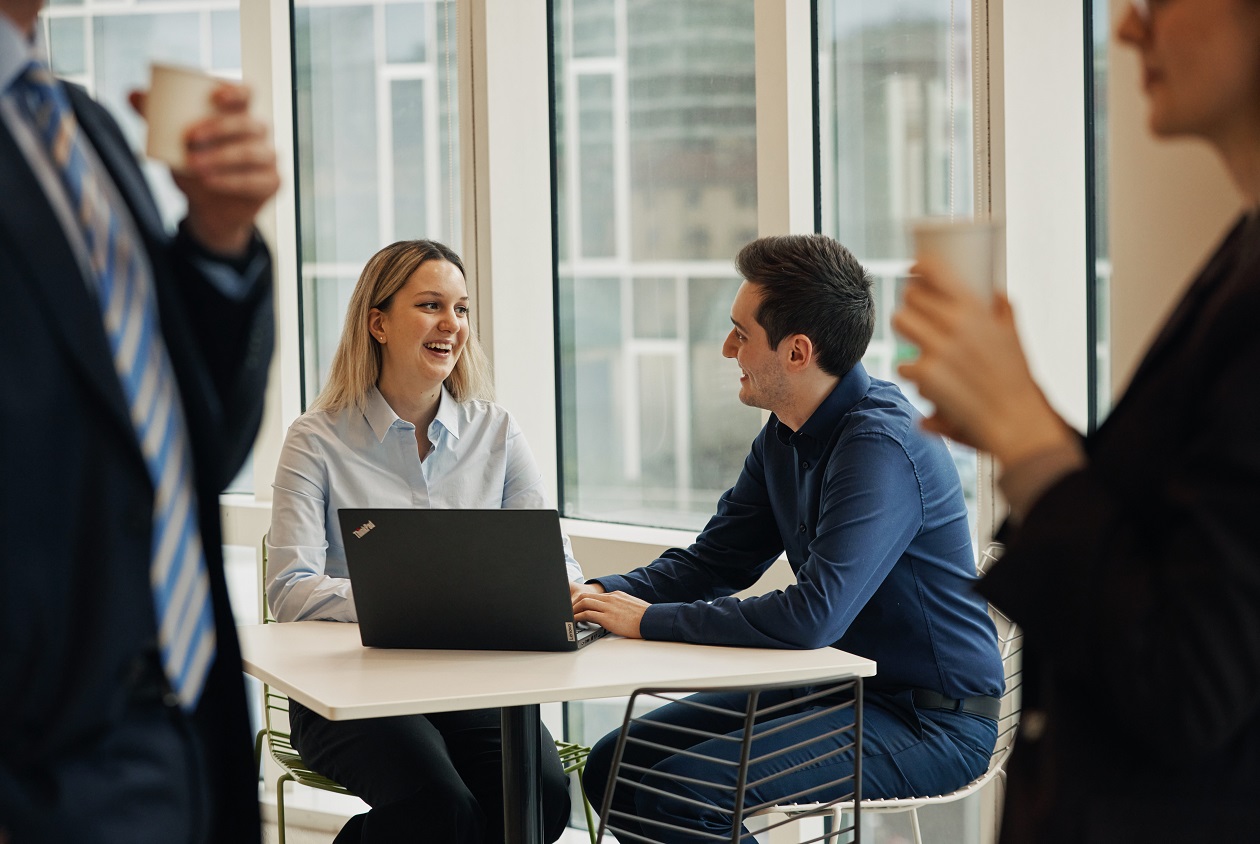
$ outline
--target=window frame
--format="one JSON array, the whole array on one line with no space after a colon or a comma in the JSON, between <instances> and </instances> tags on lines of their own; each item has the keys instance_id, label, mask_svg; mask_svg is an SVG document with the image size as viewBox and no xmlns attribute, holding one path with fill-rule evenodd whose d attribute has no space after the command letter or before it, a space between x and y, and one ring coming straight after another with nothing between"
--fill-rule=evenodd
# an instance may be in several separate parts
<instances>
[{"instance_id":1,"label":"window frame","mask_svg":"<svg viewBox=\"0 0 1260 844\"><path fill-rule=\"evenodd\" d=\"M553 221L550 211L552 187L548 4L501 0L457 1L463 248L480 335L493 363L498 400L514 412L535 453L554 502L559 480ZM1086 296L1064 296L1061 280L1078 278L1085 261L1085 179L1062 179L1062 172L1085 174L1083 15L1076 5L1021 4L1012 0L972 0L976 207L1009 221L1005 260L1012 280L999 282L1017 304L1020 322L1030 363L1056 407L1083 429L1088 417ZM293 72L290 0L252 0L241 4L242 76L255 89L260 114L272 120L284 185L258 222L272 246L277 276L277 349L254 461L254 495L223 495L225 543L254 545L269 523L271 484L286 428L301 412L301 383L296 202L294 193ZM755 0L758 196L759 234L815 231L816 212L813 2L809 0ZM627 552L688 543L693 533L566 519L571 537L625 545ZM1005 509L995 488L993 461L982 455L977 475L980 541L990 537Z\"/></svg>"}]
</instances>

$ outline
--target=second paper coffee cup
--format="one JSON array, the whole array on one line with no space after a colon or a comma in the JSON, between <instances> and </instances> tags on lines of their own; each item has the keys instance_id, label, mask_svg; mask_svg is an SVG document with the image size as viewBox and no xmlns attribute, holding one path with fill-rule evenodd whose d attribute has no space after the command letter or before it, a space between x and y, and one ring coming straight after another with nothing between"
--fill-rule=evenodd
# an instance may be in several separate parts
<instances>
[{"instance_id":1,"label":"second paper coffee cup","mask_svg":"<svg viewBox=\"0 0 1260 844\"><path fill-rule=\"evenodd\" d=\"M911 232L916 260L932 259L949 266L957 278L965 283L979 296L987 300L992 297L996 285L1002 225L992 220L967 219L924 219L911 224Z\"/></svg>"}]
</instances>

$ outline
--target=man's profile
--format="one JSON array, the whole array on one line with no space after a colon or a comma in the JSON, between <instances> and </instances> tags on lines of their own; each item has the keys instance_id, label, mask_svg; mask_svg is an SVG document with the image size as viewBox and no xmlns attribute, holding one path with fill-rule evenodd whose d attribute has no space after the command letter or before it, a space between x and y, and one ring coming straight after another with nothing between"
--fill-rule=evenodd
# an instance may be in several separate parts
<instances>
[{"instance_id":1,"label":"man's profile","mask_svg":"<svg viewBox=\"0 0 1260 844\"><path fill-rule=\"evenodd\" d=\"M996 735L996 715L1003 682L994 629L983 602L972 590L975 573L966 510L956 469L943 441L918 430L919 416L895 385L870 377L860 362L874 330L874 306L868 274L842 245L820 234L763 238L744 246L735 261L743 280L731 309L732 328L721 351L740 365L739 400L773 414L754 442L737 480L691 548L670 550L645 567L572 588L576 615L625 636L714 644L790 648L835 646L879 662L864 694L863 796L902 797L943 793L961 786L985 771ZM640 819L648 839L655 821L709 833L730 833L729 796L704 788L688 796L708 805L661 798L635 805L633 789L617 789L612 808ZM724 759L732 751L725 742L690 748L684 731L655 729L651 737L670 751L628 744L624 761L640 768L711 779L713 764L695 759L693 751ZM803 687L773 693L785 707L756 729L779 726L810 739L851 723L852 709L811 720L818 702L794 704L812 691ZM834 765L853 765L852 753L833 747L826 776L804 755L798 772L748 791L749 804L769 803L835 777ZM601 739L591 754L584 782L596 806L604 795L616 733ZM732 595L750 586L784 553L797 579L784 590L741 600ZM647 716L657 722L684 726L691 709L670 704ZM713 693L713 704L739 710L739 702ZM828 752L815 742L801 754ZM814 792L810 798L825 801L837 796ZM748 781L762 779L754 764Z\"/></svg>"}]
</instances>

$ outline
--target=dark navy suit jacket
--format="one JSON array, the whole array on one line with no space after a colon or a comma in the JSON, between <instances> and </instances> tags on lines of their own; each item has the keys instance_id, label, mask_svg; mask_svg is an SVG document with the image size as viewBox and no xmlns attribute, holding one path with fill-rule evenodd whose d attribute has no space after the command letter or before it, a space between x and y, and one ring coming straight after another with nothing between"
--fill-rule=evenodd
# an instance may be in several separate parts
<instances>
[{"instance_id":1,"label":"dark navy suit jacket","mask_svg":"<svg viewBox=\"0 0 1260 844\"><path fill-rule=\"evenodd\" d=\"M1010 764L1003 842L1254 841L1260 834L1260 488L1260 221L1243 221L1235 227L1183 299L1104 425L1086 441L1088 468L1069 475L1048 490L1016 530L1007 530L1008 552L981 583L982 592L1026 629L1024 724Z\"/></svg>"},{"instance_id":2,"label":"dark navy suit jacket","mask_svg":"<svg viewBox=\"0 0 1260 844\"><path fill-rule=\"evenodd\" d=\"M0 121L0 827L9 826L15 842L58 840L57 808L76 796L56 793L51 772L109 731L127 705L127 676L137 654L155 638L155 620L148 578L153 490L130 422L98 310L54 212L7 128ZM70 91L76 114L130 208L153 268L163 334L180 387L194 459L195 483L217 628L217 657L193 722L201 737L213 800L211 842L259 841L257 794L239 653L223 575L218 494L243 464L259 424L273 332L269 257L259 245L254 250L266 265L257 285L239 302L224 296L197 270L191 244L167 235L133 155L113 120L81 91Z\"/></svg>"}]
</instances>

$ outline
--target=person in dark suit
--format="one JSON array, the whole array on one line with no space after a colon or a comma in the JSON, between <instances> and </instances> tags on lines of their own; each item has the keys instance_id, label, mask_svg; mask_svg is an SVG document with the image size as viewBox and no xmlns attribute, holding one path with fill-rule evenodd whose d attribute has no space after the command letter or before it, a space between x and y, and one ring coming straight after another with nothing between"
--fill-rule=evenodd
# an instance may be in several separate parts
<instances>
[{"instance_id":1,"label":"person in dark suit","mask_svg":"<svg viewBox=\"0 0 1260 844\"><path fill-rule=\"evenodd\" d=\"M0 842L128 842L258 842L261 832L240 660L222 568L218 494L247 457L259 422L273 335L270 257L253 227L254 214L279 186L274 153L262 124L248 116L248 90L225 82L213 95L217 113L188 131L188 169L176 177L188 200L188 214L174 238L165 231L136 161L114 121L80 89L56 82L48 72L36 27L39 0L0 0L0 525Z\"/></svg>"},{"instance_id":2,"label":"person in dark suit","mask_svg":"<svg viewBox=\"0 0 1260 844\"><path fill-rule=\"evenodd\" d=\"M1260 549L1260 332L1260 4L1257 0L1151 0L1131 5L1118 28L1118 38L1140 52L1151 129L1159 137L1192 136L1206 140L1220 153L1245 203L1245 211L1185 294L1105 423L1091 436L1081 439L1055 414L1029 374L1006 299L981 302L939 265L920 264L893 326L921 349L919 358L901 369L937 407L927 427L991 452L1003 467L1000 483L1011 505L1006 554L981 584L981 591L1026 630L1024 716L1010 767L1002 836L1005 842L1253 841L1260 837Z\"/></svg>"}]
</instances>

